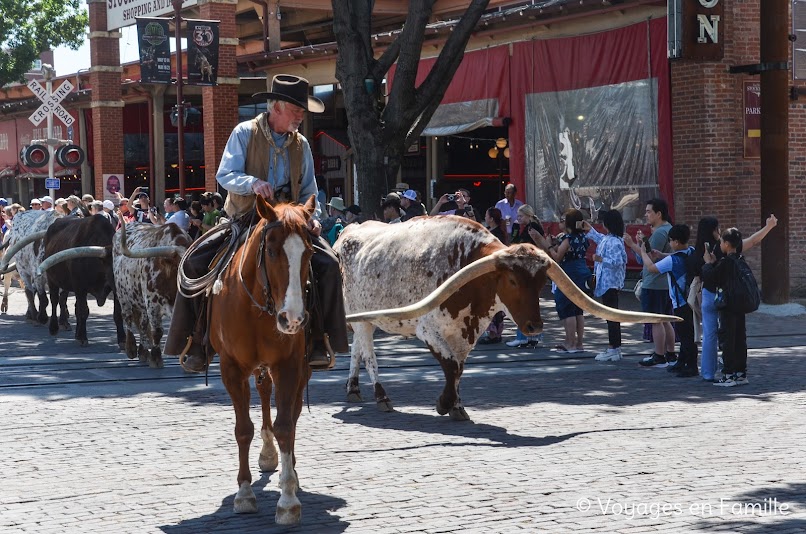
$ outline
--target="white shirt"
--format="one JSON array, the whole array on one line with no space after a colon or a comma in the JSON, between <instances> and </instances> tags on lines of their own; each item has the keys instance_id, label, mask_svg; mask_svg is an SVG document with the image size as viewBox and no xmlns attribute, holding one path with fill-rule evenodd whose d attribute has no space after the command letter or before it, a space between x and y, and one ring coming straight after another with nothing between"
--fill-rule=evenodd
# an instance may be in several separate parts
<instances>
[{"instance_id":1,"label":"white shirt","mask_svg":"<svg viewBox=\"0 0 806 534\"><path fill-rule=\"evenodd\" d=\"M496 203L495 207L501 211L502 217L506 222L507 226L507 232L511 233L512 229L512 225L517 219L517 214L519 207L523 205L523 202L517 199L514 200L514 205L510 206L509 201L505 198L500 200Z\"/></svg>"}]
</instances>

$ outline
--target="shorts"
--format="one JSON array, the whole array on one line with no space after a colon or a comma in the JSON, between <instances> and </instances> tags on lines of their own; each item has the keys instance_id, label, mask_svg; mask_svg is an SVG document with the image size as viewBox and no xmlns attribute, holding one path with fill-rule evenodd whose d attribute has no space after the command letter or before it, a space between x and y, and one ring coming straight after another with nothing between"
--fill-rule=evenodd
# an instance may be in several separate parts
<instances>
[{"instance_id":1,"label":"shorts","mask_svg":"<svg viewBox=\"0 0 806 534\"><path fill-rule=\"evenodd\" d=\"M672 306L668 290L664 289L660 290L643 288L641 292L641 312L670 315L672 312Z\"/></svg>"}]
</instances>

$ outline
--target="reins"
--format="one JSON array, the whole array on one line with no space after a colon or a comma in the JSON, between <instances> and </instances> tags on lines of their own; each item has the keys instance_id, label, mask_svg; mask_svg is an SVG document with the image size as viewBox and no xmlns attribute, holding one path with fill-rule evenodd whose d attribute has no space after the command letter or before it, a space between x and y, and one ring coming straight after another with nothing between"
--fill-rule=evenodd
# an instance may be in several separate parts
<instances>
[{"instance_id":1,"label":"reins","mask_svg":"<svg viewBox=\"0 0 806 534\"><path fill-rule=\"evenodd\" d=\"M278 220L271 223L265 224L262 229L258 249L256 261L256 268L262 279L263 292L266 305L260 305L249 290L244 281L242 271L245 255L245 251L241 255L238 270L238 278L244 290L256 308L273 316L275 313L275 304L271 293L267 270L268 266L264 260L265 241L268 230L272 229L281 225L281 221ZM252 227L247 231L246 243L248 243L251 233Z\"/></svg>"}]
</instances>

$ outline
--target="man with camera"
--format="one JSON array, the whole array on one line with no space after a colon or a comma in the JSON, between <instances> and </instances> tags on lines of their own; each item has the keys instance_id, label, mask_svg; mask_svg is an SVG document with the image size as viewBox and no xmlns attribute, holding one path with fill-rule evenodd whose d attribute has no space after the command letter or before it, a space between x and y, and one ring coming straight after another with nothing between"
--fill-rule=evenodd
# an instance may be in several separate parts
<instances>
[{"instance_id":1,"label":"man with camera","mask_svg":"<svg viewBox=\"0 0 806 534\"><path fill-rule=\"evenodd\" d=\"M150 207L150 199L147 193L148 189L144 187L136 187L129 201L129 204L134 206L134 221L153 224L156 222L152 219L156 213L156 207Z\"/></svg>"},{"instance_id":2,"label":"man with camera","mask_svg":"<svg viewBox=\"0 0 806 534\"><path fill-rule=\"evenodd\" d=\"M459 189L453 194L445 194L441 196L431 211L430 215L455 215L464 216L476 221L475 213L470 203L470 194L468 190L464 189ZM455 203L456 207L455 209L442 210L443 206L451 202Z\"/></svg>"}]
</instances>

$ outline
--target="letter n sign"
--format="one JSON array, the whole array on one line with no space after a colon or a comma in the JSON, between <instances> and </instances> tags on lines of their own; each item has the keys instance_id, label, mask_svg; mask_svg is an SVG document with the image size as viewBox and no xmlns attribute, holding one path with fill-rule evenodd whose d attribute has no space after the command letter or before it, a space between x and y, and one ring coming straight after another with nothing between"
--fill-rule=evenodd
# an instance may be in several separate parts
<instances>
[{"instance_id":1,"label":"letter n sign","mask_svg":"<svg viewBox=\"0 0 806 534\"><path fill-rule=\"evenodd\" d=\"M682 0L682 23L683 27L682 44L682 58L687 59L714 61L722 60L724 53L724 37L725 33L724 22L724 0Z\"/></svg>"}]
</instances>

